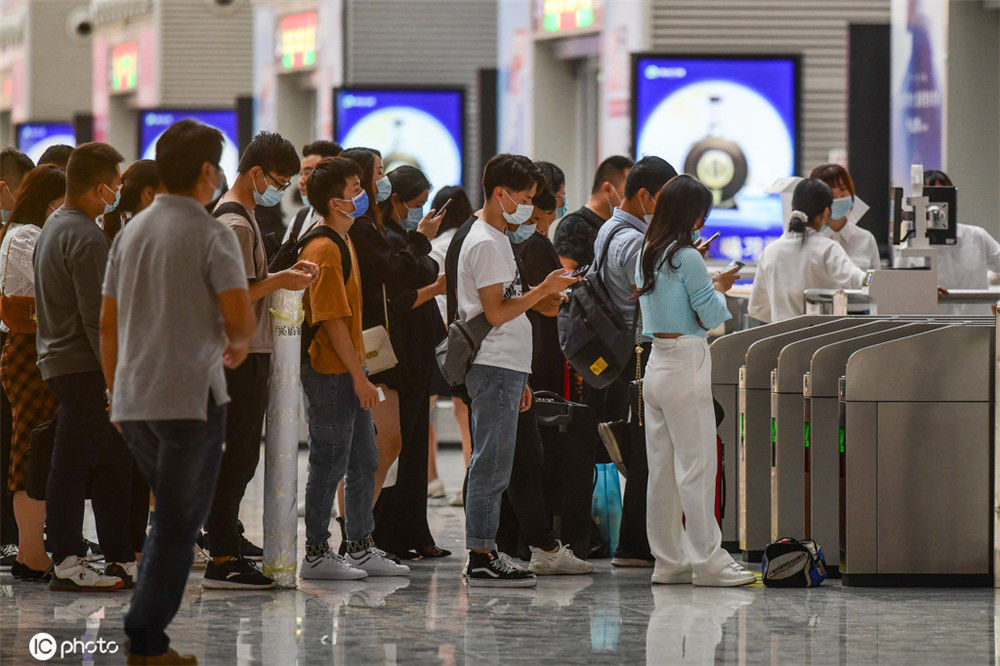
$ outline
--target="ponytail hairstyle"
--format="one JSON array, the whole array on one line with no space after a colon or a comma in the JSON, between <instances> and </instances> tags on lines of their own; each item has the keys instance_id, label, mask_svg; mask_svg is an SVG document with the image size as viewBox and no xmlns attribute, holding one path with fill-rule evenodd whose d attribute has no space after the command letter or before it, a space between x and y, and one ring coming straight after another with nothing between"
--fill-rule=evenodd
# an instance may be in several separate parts
<instances>
[{"instance_id":1,"label":"ponytail hairstyle","mask_svg":"<svg viewBox=\"0 0 1000 666\"><path fill-rule=\"evenodd\" d=\"M643 287L637 291L636 298L654 290L658 269L665 262L672 268L678 268L671 263L676 254L685 247L695 247L691 237L697 223L708 216L713 204L713 195L705 185L690 175L679 175L670 179L660 190L652 220L647 231L641 262Z\"/></svg>"},{"instance_id":2,"label":"ponytail hairstyle","mask_svg":"<svg viewBox=\"0 0 1000 666\"><path fill-rule=\"evenodd\" d=\"M831 188L819 179L811 178L800 181L794 191L792 199L792 212L789 219L788 230L794 233L804 233L807 227L812 226L813 222L832 206L833 198Z\"/></svg>"},{"instance_id":3,"label":"ponytail hairstyle","mask_svg":"<svg viewBox=\"0 0 1000 666\"><path fill-rule=\"evenodd\" d=\"M397 201L405 206L406 202L419 198L423 194L431 189L432 185L424 173L418 168L405 164L397 167L387 174L392 186L392 193L389 198L379 204L383 220L387 219L399 222L393 208L393 200Z\"/></svg>"},{"instance_id":4,"label":"ponytail hairstyle","mask_svg":"<svg viewBox=\"0 0 1000 666\"><path fill-rule=\"evenodd\" d=\"M103 229L110 239L114 238L128 220L142 210L142 193L147 187L151 187L154 191L160 190L162 184L156 162L149 159L143 159L135 162L124 171L121 181L121 195L119 205L103 217Z\"/></svg>"},{"instance_id":5,"label":"ponytail hairstyle","mask_svg":"<svg viewBox=\"0 0 1000 666\"><path fill-rule=\"evenodd\" d=\"M367 217L371 219L380 234L384 234L384 228L382 214L375 197L374 174L375 156L381 157L381 153L377 149L358 147L346 149L340 156L354 161L359 166L361 171L360 184L368 196L369 202L368 210L363 217Z\"/></svg>"}]
</instances>

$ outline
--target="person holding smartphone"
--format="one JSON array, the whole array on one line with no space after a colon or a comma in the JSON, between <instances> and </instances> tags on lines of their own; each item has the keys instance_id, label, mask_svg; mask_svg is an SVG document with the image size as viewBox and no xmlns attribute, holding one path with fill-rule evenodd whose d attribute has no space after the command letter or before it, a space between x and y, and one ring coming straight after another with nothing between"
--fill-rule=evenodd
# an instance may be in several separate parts
<instances>
[{"instance_id":1,"label":"person holding smartphone","mask_svg":"<svg viewBox=\"0 0 1000 666\"><path fill-rule=\"evenodd\" d=\"M726 587L752 584L755 575L743 568L721 547L721 532L714 513L717 469L716 428L711 386L711 361L706 332L731 318L724 296L738 277L738 266L711 276L694 241L713 205L712 193L692 176L680 175L670 180L659 193L645 241L636 264L635 280L645 335L654 340L644 380L643 391L648 474L647 535L655 561L652 583Z\"/></svg>"}]
</instances>

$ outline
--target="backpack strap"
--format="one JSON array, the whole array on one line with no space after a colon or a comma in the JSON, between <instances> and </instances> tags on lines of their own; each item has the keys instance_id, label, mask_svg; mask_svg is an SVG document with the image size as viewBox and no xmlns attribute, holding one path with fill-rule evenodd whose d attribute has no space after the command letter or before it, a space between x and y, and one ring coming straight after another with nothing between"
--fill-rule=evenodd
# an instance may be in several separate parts
<instances>
[{"instance_id":1,"label":"backpack strap","mask_svg":"<svg viewBox=\"0 0 1000 666\"><path fill-rule=\"evenodd\" d=\"M305 221L309 216L313 208L306 206L296 214L292 224L291 234L290 238L297 240L299 239Z\"/></svg>"},{"instance_id":2,"label":"backpack strap","mask_svg":"<svg viewBox=\"0 0 1000 666\"><path fill-rule=\"evenodd\" d=\"M346 285L349 280L353 266L350 251L346 242L341 235L329 227L323 224L318 224L301 237L296 244L296 255L300 254L307 244L314 239L321 237L329 239L335 243L340 251L343 275L343 280Z\"/></svg>"},{"instance_id":3,"label":"backpack strap","mask_svg":"<svg viewBox=\"0 0 1000 666\"><path fill-rule=\"evenodd\" d=\"M594 272L600 275L607 259L607 255L612 239L621 231L628 227L629 225L625 223L621 223L612 231L610 233L604 244L600 257L595 268Z\"/></svg>"},{"instance_id":4,"label":"backpack strap","mask_svg":"<svg viewBox=\"0 0 1000 666\"><path fill-rule=\"evenodd\" d=\"M244 218L253 228L255 225L250 214L244 206L234 201L226 201L220 205L213 211L212 216L218 219L227 214L234 214ZM257 245L257 233L253 233L253 244L252 251L254 255ZM265 260L267 254L265 250Z\"/></svg>"}]
</instances>

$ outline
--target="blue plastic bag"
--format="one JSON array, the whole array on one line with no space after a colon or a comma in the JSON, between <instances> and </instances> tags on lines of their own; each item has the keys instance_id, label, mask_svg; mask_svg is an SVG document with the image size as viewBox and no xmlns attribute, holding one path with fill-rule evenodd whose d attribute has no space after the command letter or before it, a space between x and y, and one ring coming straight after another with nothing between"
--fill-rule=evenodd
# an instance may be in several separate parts
<instances>
[{"instance_id":1,"label":"blue plastic bag","mask_svg":"<svg viewBox=\"0 0 1000 666\"><path fill-rule=\"evenodd\" d=\"M614 463L595 464L595 485L592 503L592 516L597 525L602 539L608 546L611 556L616 551L619 539L622 508L622 499L619 473Z\"/></svg>"}]
</instances>

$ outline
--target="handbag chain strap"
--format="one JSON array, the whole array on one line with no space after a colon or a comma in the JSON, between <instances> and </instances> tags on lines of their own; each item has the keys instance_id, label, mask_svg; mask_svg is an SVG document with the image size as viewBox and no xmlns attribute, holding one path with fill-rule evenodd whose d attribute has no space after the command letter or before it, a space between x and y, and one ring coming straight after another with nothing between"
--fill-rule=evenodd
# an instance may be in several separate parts
<instances>
[{"instance_id":1,"label":"handbag chain strap","mask_svg":"<svg viewBox=\"0 0 1000 666\"><path fill-rule=\"evenodd\" d=\"M389 332L389 323L387 307L387 299L385 285L383 281L382 286L383 306L384 314L385 328L388 335Z\"/></svg>"},{"instance_id":2,"label":"handbag chain strap","mask_svg":"<svg viewBox=\"0 0 1000 666\"><path fill-rule=\"evenodd\" d=\"M636 359L635 378L638 383L641 379L642 359L643 349L640 341L636 343L635 351ZM643 427L643 401L641 385L637 384L637 412L640 427Z\"/></svg>"}]
</instances>

